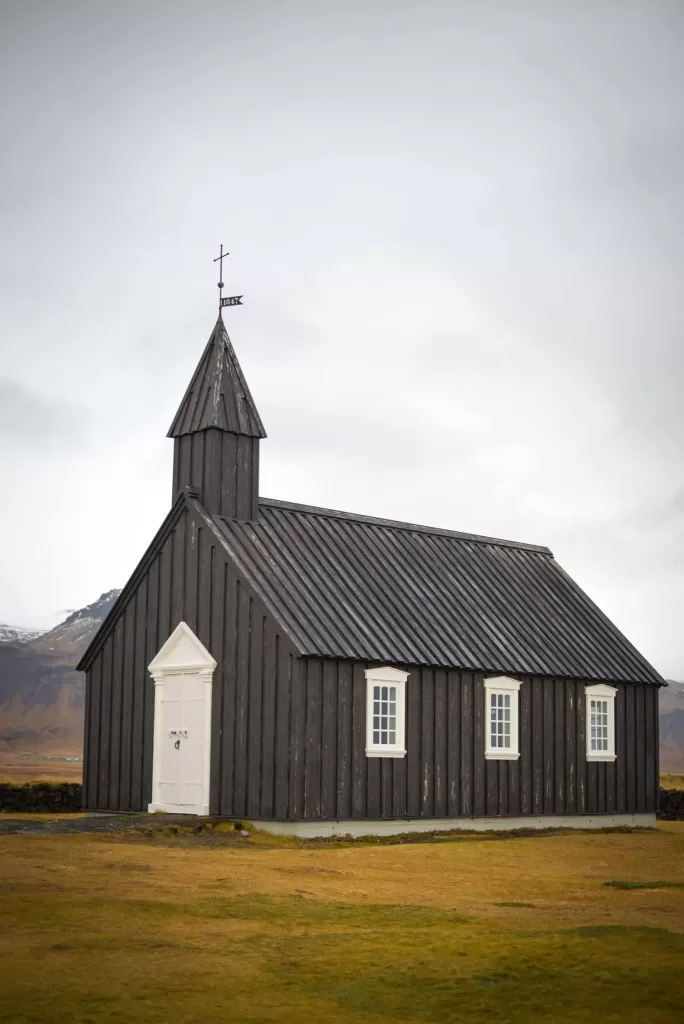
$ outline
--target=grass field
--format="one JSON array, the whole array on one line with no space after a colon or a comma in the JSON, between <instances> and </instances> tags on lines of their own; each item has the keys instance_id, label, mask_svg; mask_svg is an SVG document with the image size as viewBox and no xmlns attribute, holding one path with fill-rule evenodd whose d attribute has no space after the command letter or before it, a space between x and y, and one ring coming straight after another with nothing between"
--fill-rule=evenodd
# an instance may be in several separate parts
<instances>
[{"instance_id":1,"label":"grass field","mask_svg":"<svg viewBox=\"0 0 684 1024\"><path fill-rule=\"evenodd\" d=\"M22 784L28 782L81 782L82 776L82 762L77 762L57 757L41 757L36 755L1 752L0 757L0 783Z\"/></svg>"},{"instance_id":2,"label":"grass field","mask_svg":"<svg viewBox=\"0 0 684 1024\"><path fill-rule=\"evenodd\" d=\"M364 844L306 844L257 835L250 839L193 836L5 836L0 839L0 882L2 889L0 1019L13 1024L69 1022L96 1024L131 1021L183 1024L215 1021L278 1022L430 1022L491 1021L514 1024L531 1021L681 1022L684 996L684 823L671 821L650 832L562 833L533 837L458 836L444 841L376 846Z\"/></svg>"},{"instance_id":3,"label":"grass field","mask_svg":"<svg viewBox=\"0 0 684 1024\"><path fill-rule=\"evenodd\" d=\"M684 790L684 775L680 774L665 773L660 775L660 786L664 789L669 789Z\"/></svg>"}]
</instances>

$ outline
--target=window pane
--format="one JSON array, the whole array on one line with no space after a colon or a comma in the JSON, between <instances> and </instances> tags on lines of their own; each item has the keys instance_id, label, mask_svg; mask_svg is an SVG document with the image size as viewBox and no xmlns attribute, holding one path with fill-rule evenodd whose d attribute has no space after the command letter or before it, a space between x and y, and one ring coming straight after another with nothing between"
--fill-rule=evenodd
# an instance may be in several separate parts
<instances>
[{"instance_id":1,"label":"window pane","mask_svg":"<svg viewBox=\"0 0 684 1024\"><path fill-rule=\"evenodd\" d=\"M373 744L377 745L380 741L379 736L380 738L380 734L379 731L374 730L373 733Z\"/></svg>"},{"instance_id":2,"label":"window pane","mask_svg":"<svg viewBox=\"0 0 684 1024\"><path fill-rule=\"evenodd\" d=\"M381 694L382 700L386 701L388 697L388 687L384 685L381 689Z\"/></svg>"},{"instance_id":3,"label":"window pane","mask_svg":"<svg viewBox=\"0 0 684 1024\"><path fill-rule=\"evenodd\" d=\"M388 735L386 731L382 731L384 732L381 732L381 745L386 745L388 741L387 737Z\"/></svg>"},{"instance_id":4,"label":"window pane","mask_svg":"<svg viewBox=\"0 0 684 1024\"><path fill-rule=\"evenodd\" d=\"M380 698L380 687L378 686L374 686L373 690L373 694L374 700L379 700Z\"/></svg>"},{"instance_id":5,"label":"window pane","mask_svg":"<svg viewBox=\"0 0 684 1024\"><path fill-rule=\"evenodd\" d=\"M389 734L389 743L393 745L396 744L396 734L394 731L390 731Z\"/></svg>"},{"instance_id":6,"label":"window pane","mask_svg":"<svg viewBox=\"0 0 684 1024\"><path fill-rule=\"evenodd\" d=\"M378 716L373 716L373 728L375 729L379 729L380 727L380 717Z\"/></svg>"},{"instance_id":7,"label":"window pane","mask_svg":"<svg viewBox=\"0 0 684 1024\"><path fill-rule=\"evenodd\" d=\"M390 700L396 700L396 687L392 686L393 687L389 687L389 696Z\"/></svg>"}]
</instances>

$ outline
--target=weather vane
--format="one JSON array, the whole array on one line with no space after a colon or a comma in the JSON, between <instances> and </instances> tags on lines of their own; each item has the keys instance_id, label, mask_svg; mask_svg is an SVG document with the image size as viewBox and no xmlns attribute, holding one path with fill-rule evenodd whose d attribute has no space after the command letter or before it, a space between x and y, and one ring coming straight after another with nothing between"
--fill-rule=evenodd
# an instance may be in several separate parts
<instances>
[{"instance_id":1,"label":"weather vane","mask_svg":"<svg viewBox=\"0 0 684 1024\"><path fill-rule=\"evenodd\" d=\"M219 303L219 311L224 307L242 305L242 295L226 297L222 297L222 290L224 286L222 266L223 261L230 253L223 251L223 246L221 243L219 256L212 261L220 263L218 284L220 300Z\"/></svg>"}]
</instances>

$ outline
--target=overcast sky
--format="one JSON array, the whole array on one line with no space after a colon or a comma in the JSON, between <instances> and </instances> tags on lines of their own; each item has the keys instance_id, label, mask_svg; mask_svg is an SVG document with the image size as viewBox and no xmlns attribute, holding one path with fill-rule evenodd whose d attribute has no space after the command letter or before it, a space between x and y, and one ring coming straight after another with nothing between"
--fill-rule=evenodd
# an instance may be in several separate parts
<instances>
[{"instance_id":1,"label":"overcast sky","mask_svg":"<svg viewBox=\"0 0 684 1024\"><path fill-rule=\"evenodd\" d=\"M270 438L262 444L262 495L545 544L663 674L684 677L684 258L684 3L577 0L267 2L0 0L0 470L2 474L0 622L47 626L112 587L122 587L171 504L172 442L164 437L215 320L217 245L232 251L225 276L228 293L244 292L244 308L228 311L226 323Z\"/></svg>"}]
</instances>

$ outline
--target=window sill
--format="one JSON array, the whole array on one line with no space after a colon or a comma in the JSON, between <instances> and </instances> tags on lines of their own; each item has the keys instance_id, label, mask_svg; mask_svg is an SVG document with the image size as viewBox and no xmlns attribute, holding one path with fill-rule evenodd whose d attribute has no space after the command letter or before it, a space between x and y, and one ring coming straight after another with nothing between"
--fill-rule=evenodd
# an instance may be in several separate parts
<instances>
[{"instance_id":1,"label":"window sill","mask_svg":"<svg viewBox=\"0 0 684 1024\"><path fill-rule=\"evenodd\" d=\"M401 758L406 756L406 750L397 749L375 748L366 748L366 756L369 757L392 758Z\"/></svg>"},{"instance_id":2,"label":"window sill","mask_svg":"<svg viewBox=\"0 0 684 1024\"><path fill-rule=\"evenodd\" d=\"M614 762L617 756L616 754L602 753L587 753L586 758L587 761L607 762Z\"/></svg>"},{"instance_id":3,"label":"window sill","mask_svg":"<svg viewBox=\"0 0 684 1024\"><path fill-rule=\"evenodd\" d=\"M513 760L511 761L519 760L520 756L520 752L502 751L485 751L485 760Z\"/></svg>"}]
</instances>

